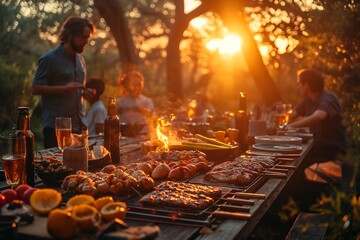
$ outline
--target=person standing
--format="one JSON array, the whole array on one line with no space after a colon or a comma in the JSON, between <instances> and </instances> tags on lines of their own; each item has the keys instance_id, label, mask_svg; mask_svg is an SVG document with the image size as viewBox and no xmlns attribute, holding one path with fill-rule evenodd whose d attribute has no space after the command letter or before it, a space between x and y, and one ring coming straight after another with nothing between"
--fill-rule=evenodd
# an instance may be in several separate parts
<instances>
[{"instance_id":1,"label":"person standing","mask_svg":"<svg viewBox=\"0 0 360 240\"><path fill-rule=\"evenodd\" d=\"M38 67L32 85L32 93L35 95L41 95L41 103L44 147L49 148L57 146L55 131L55 117L72 117L72 128L74 133L80 133L83 125L82 119L85 116L83 102L83 94L86 77L86 67L84 58L81 54L88 43L90 37L95 31L95 25L87 19L71 16L65 20L62 26L59 38L61 42L58 46L41 56L38 62Z\"/></svg>"},{"instance_id":2,"label":"person standing","mask_svg":"<svg viewBox=\"0 0 360 240\"><path fill-rule=\"evenodd\" d=\"M98 133L97 128L97 126L103 126L105 119L107 116L107 112L105 107L103 103L100 99L101 96L105 89L105 85L103 80L98 78L91 78L86 84L86 88L95 90L94 92L90 91L91 93L85 95L86 100L88 100L90 104L90 108L86 114L86 123L88 127L89 135L94 135Z\"/></svg>"}]
</instances>

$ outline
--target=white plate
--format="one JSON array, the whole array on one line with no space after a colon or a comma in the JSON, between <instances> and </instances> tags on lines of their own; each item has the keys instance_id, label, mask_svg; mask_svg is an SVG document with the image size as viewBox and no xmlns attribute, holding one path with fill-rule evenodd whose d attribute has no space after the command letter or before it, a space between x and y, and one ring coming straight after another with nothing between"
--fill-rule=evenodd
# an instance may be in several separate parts
<instances>
[{"instance_id":1,"label":"white plate","mask_svg":"<svg viewBox=\"0 0 360 240\"><path fill-rule=\"evenodd\" d=\"M278 144L258 143L253 145L253 149L256 150L266 151L271 152L276 152L289 153L300 152L302 151L302 147L300 146L288 144Z\"/></svg>"},{"instance_id":2,"label":"white plate","mask_svg":"<svg viewBox=\"0 0 360 240\"><path fill-rule=\"evenodd\" d=\"M308 133L294 132L286 132L288 133L283 133L287 136L298 137L302 139L303 141L304 142L305 142L313 138L313 134L312 133Z\"/></svg>"},{"instance_id":3,"label":"white plate","mask_svg":"<svg viewBox=\"0 0 360 240\"><path fill-rule=\"evenodd\" d=\"M287 157L291 158L300 157L301 154L299 153L288 153L270 152L264 151L252 150L248 150L247 149L246 154L250 155L261 156L268 156L283 157Z\"/></svg>"},{"instance_id":4,"label":"white plate","mask_svg":"<svg viewBox=\"0 0 360 240\"><path fill-rule=\"evenodd\" d=\"M276 136L264 135L262 136L255 136L255 143L267 143L278 144L278 143L282 144L286 144L301 145L302 143L302 138L291 136Z\"/></svg>"}]
</instances>

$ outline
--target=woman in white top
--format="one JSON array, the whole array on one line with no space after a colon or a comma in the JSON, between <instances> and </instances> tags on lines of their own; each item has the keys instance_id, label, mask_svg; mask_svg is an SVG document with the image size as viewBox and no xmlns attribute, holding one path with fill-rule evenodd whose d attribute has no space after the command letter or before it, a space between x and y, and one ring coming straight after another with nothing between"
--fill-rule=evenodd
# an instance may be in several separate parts
<instances>
[{"instance_id":1,"label":"woman in white top","mask_svg":"<svg viewBox=\"0 0 360 240\"><path fill-rule=\"evenodd\" d=\"M117 99L116 104L116 108L121 122L124 122L130 125L146 125L141 132L143 134L147 133L151 118L153 114L154 109L154 105L152 100L142 94L144 87L144 78L140 71L132 70L123 75L119 78L120 84L125 88L125 94L121 98Z\"/></svg>"}]
</instances>

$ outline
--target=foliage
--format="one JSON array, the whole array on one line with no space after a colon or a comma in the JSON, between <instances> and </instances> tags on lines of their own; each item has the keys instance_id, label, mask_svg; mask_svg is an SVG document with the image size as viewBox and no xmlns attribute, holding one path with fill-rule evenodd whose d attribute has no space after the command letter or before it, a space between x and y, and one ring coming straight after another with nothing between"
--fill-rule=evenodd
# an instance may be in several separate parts
<instances>
[{"instance_id":1,"label":"foliage","mask_svg":"<svg viewBox=\"0 0 360 240\"><path fill-rule=\"evenodd\" d=\"M327 239L358 239L360 236L360 197L358 197L352 193L347 193L340 190L334 188L334 192L331 196L327 196L322 194L321 198L318 203L311 206L310 210L331 216L329 219L329 225L327 235Z\"/></svg>"}]
</instances>

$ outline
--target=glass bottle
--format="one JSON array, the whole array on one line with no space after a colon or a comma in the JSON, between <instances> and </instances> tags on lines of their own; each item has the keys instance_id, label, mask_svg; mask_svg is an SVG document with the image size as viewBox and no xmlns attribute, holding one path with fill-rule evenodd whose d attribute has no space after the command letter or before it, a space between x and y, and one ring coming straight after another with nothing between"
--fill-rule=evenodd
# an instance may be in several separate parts
<instances>
[{"instance_id":1,"label":"glass bottle","mask_svg":"<svg viewBox=\"0 0 360 240\"><path fill-rule=\"evenodd\" d=\"M249 121L249 117L247 113L246 104L246 97L245 92L240 92L239 107L238 113L237 113L235 118L236 122L236 127L239 131L238 138L237 140L240 146L241 151L244 152L248 149L248 137Z\"/></svg>"},{"instance_id":2,"label":"glass bottle","mask_svg":"<svg viewBox=\"0 0 360 240\"><path fill-rule=\"evenodd\" d=\"M113 164L117 164L120 163L120 120L116 113L116 111L115 102L116 102L114 97L109 97L108 104L108 115L105 120L104 123L104 147L110 152L112 161Z\"/></svg>"},{"instance_id":3,"label":"glass bottle","mask_svg":"<svg viewBox=\"0 0 360 240\"><path fill-rule=\"evenodd\" d=\"M23 184L27 184L31 186L34 186L35 182L34 181L34 135L30 129L30 118L29 113L30 109L31 108L22 106L17 108L18 112L18 116L17 129L15 133L16 136L25 136L26 140L26 150L25 167L25 171L23 171L21 182Z\"/></svg>"}]
</instances>

